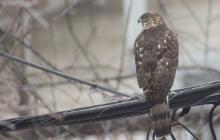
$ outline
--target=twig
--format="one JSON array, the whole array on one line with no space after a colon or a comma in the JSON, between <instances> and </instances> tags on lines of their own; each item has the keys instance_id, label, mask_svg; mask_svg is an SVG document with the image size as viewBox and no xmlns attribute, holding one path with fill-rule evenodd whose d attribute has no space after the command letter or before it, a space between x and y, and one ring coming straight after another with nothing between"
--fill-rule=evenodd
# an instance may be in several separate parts
<instances>
[{"instance_id":1,"label":"twig","mask_svg":"<svg viewBox=\"0 0 220 140\"><path fill-rule=\"evenodd\" d=\"M126 46L127 45L126 42L126 38L128 27L131 14L132 10L133 0L130 0L129 5L127 11L126 19L125 23L125 27L123 35L123 39L121 51L120 61L120 65L118 73L118 77L121 77L122 74L124 69L124 62L125 58ZM117 81L117 85L116 89L117 89L119 88L121 79L118 79Z\"/></svg>"}]
</instances>

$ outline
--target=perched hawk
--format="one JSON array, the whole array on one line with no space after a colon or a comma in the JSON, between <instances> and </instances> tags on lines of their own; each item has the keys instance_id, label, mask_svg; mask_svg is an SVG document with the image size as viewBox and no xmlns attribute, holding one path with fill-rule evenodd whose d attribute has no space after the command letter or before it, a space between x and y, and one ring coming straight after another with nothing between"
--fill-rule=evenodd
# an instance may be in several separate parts
<instances>
[{"instance_id":1,"label":"perched hawk","mask_svg":"<svg viewBox=\"0 0 220 140\"><path fill-rule=\"evenodd\" d=\"M160 15L153 13L145 13L139 18L138 22L142 23L143 27L143 31L139 34L135 42L134 47L134 51L136 67L137 77L138 83L140 88L143 88L144 93L149 95L151 103L152 103L152 108L150 112L152 119L152 126L157 137L163 136L171 133L171 116L169 111L169 107L167 99L167 96L173 84L174 79L176 70L178 65L178 57L179 47L177 38L175 34L169 29L164 21Z\"/></svg>"}]
</instances>

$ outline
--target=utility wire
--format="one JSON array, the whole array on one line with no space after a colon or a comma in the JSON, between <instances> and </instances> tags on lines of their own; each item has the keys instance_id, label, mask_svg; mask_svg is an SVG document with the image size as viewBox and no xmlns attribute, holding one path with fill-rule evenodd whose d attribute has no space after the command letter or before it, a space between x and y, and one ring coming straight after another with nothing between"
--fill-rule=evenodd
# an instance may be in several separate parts
<instances>
[{"instance_id":1,"label":"utility wire","mask_svg":"<svg viewBox=\"0 0 220 140\"><path fill-rule=\"evenodd\" d=\"M149 98L140 97L142 98L131 98L130 100L126 100L105 104L81 108L50 114L36 116L30 117L31 116L26 116L10 119L0 121L0 132L8 131L12 131L26 129L30 129L42 127L56 126L67 125L82 123L86 123L98 121L109 120L134 116L142 115L148 113L152 106L148 100ZM195 87L171 91L169 95L169 101L170 109L176 109L195 106L204 105L218 102L220 99L220 93L217 92L220 90L220 81L217 81L199 86L195 86Z\"/></svg>"},{"instance_id":2,"label":"utility wire","mask_svg":"<svg viewBox=\"0 0 220 140\"><path fill-rule=\"evenodd\" d=\"M41 66L39 65L34 64L26 61L20 58L15 57L1 51L0 52L0 56L4 57L16 62L21 63L28 66L44 71L50 73L64 78L70 80L75 81L75 82L89 86L90 86L95 89L100 89L104 91L106 91L112 93L116 95L127 97L131 97L129 95L116 91L112 90L102 86L95 84L91 83L87 81L82 80L75 77L70 76L65 74L61 72L56 70L52 70Z\"/></svg>"}]
</instances>

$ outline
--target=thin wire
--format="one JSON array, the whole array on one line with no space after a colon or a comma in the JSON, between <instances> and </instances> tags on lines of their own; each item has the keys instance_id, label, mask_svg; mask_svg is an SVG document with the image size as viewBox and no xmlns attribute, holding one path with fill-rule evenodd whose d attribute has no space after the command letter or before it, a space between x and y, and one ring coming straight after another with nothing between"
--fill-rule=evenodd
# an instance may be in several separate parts
<instances>
[{"instance_id":1,"label":"thin wire","mask_svg":"<svg viewBox=\"0 0 220 140\"><path fill-rule=\"evenodd\" d=\"M151 128L150 127L147 133L146 140L149 140L150 132L151 132Z\"/></svg>"},{"instance_id":2,"label":"thin wire","mask_svg":"<svg viewBox=\"0 0 220 140\"><path fill-rule=\"evenodd\" d=\"M180 126L186 130L190 135L191 133L191 135L194 139L198 140L200 139L196 137L194 133L193 135L193 132L184 125L176 120L175 119L176 123L172 125L174 126L179 125Z\"/></svg>"},{"instance_id":3,"label":"thin wire","mask_svg":"<svg viewBox=\"0 0 220 140\"><path fill-rule=\"evenodd\" d=\"M176 140L176 139L173 133L171 131L170 137L171 135L172 140Z\"/></svg>"},{"instance_id":4,"label":"thin wire","mask_svg":"<svg viewBox=\"0 0 220 140\"><path fill-rule=\"evenodd\" d=\"M210 129L213 139L213 140L217 140L217 139L213 125L213 120L212 122L213 116L213 114L215 109L220 103L219 101L218 103L214 104L214 105L210 111L209 116L209 125Z\"/></svg>"},{"instance_id":5,"label":"thin wire","mask_svg":"<svg viewBox=\"0 0 220 140\"><path fill-rule=\"evenodd\" d=\"M95 84L79 79L75 77L69 76L59 71L53 70L48 69L43 67L42 66L31 63L24 60L10 55L1 51L0 52L0 56L7 58L13 61L15 61L19 63L21 63L28 66L44 71L55 75L58 76L62 77L66 79L74 81L78 83L93 87L93 88L97 88L117 95L126 97L130 97L130 96L120 92L109 89L105 87L103 87L99 85Z\"/></svg>"},{"instance_id":6,"label":"thin wire","mask_svg":"<svg viewBox=\"0 0 220 140\"><path fill-rule=\"evenodd\" d=\"M155 132L153 132L152 139L155 140L156 135Z\"/></svg>"}]
</instances>

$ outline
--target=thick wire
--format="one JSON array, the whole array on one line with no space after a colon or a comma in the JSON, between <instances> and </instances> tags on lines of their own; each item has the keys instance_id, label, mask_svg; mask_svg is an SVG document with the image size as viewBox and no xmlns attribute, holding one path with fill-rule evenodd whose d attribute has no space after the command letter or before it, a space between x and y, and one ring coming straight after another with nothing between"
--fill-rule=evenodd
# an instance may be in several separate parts
<instances>
[{"instance_id":1,"label":"thick wire","mask_svg":"<svg viewBox=\"0 0 220 140\"><path fill-rule=\"evenodd\" d=\"M143 97L138 99L134 98L127 100L119 101L110 103L87 107L70 110L55 113L30 117L31 116L26 116L15 118L0 121L0 132L26 129L30 129L42 127L57 126L84 123L100 121L109 120L134 116L143 115L149 112L150 108L152 107L149 101ZM177 90L176 94L170 94L169 101L170 108L171 110L192 106L190 107L209 104L220 101L220 94L215 92L220 90L220 82L213 82L215 83L210 83L201 87L197 86L191 89L187 88L187 90L182 90L184 89Z\"/></svg>"},{"instance_id":2,"label":"thick wire","mask_svg":"<svg viewBox=\"0 0 220 140\"><path fill-rule=\"evenodd\" d=\"M87 81L82 80L75 77L70 76L58 71L45 68L39 65L34 64L26 61L22 59L12 56L9 54L5 53L1 51L0 52L0 56L4 57L16 62L32 67L37 69L40 70L53 74L57 76L59 76L69 80L75 81L75 82L89 86L91 86L93 88L102 89L100 90L106 91L112 93L116 95L127 97L131 97L130 96L123 93L121 93L117 91L112 90L105 87L103 87L99 85L91 83Z\"/></svg>"}]
</instances>

